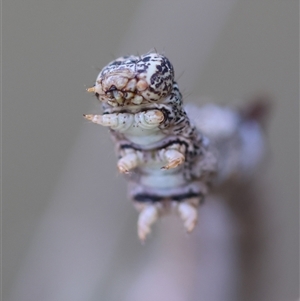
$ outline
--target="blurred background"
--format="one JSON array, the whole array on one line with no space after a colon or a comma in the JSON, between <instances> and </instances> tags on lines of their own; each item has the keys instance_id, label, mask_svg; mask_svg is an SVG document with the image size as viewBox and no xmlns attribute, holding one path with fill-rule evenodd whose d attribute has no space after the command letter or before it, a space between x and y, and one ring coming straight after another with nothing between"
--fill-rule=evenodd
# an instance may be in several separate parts
<instances>
[{"instance_id":1,"label":"blurred background","mask_svg":"<svg viewBox=\"0 0 300 301\"><path fill-rule=\"evenodd\" d=\"M65 0L61 1L13 0L3 2L3 203L2 208L3 300L42 301L150 300L257 301L295 301L299 296L299 26L299 3L295 0L214 0L92 1ZM137 214L126 197L126 183L117 173L114 151L106 129L89 123L83 119L82 114L102 112L94 96L85 93L85 88L92 85L100 69L110 61L122 55L144 53L153 48L166 54L173 64L186 102L203 103L213 101L224 104L243 104L245 100L259 92L270 93L273 105L266 129L269 152L266 164L249 187L232 191L232 199L208 199L200 210L200 221L195 232L187 237L178 218L166 217L159 222L145 245L141 245L136 234Z\"/></svg>"}]
</instances>

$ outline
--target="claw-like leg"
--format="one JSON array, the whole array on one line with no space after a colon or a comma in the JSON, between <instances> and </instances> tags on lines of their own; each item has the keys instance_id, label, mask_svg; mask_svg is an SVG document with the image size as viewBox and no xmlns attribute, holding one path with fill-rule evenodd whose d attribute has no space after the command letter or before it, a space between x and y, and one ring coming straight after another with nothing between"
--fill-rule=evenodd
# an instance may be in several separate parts
<instances>
[{"instance_id":1,"label":"claw-like leg","mask_svg":"<svg viewBox=\"0 0 300 301\"><path fill-rule=\"evenodd\" d=\"M198 213L196 207L187 202L183 202L178 205L178 211L181 218L183 220L184 226L187 231L187 232L191 232L194 229L198 219Z\"/></svg>"},{"instance_id":2,"label":"claw-like leg","mask_svg":"<svg viewBox=\"0 0 300 301\"><path fill-rule=\"evenodd\" d=\"M159 110L153 109L155 110L147 110L149 111L140 112L135 115L136 123L137 123L143 128L147 129L151 129L157 127L164 119L164 114Z\"/></svg>"},{"instance_id":3,"label":"claw-like leg","mask_svg":"<svg viewBox=\"0 0 300 301\"><path fill-rule=\"evenodd\" d=\"M167 150L165 153L165 157L167 160L168 164L163 167L163 169L168 169L175 168L180 165L184 162L185 158L183 154L176 150Z\"/></svg>"},{"instance_id":4,"label":"claw-like leg","mask_svg":"<svg viewBox=\"0 0 300 301\"><path fill-rule=\"evenodd\" d=\"M164 119L163 113L159 110L147 110L149 111L140 112L135 114L127 113L116 113L100 115L88 114L83 116L88 120L94 123L99 124L103 126L110 127L115 130L122 132L126 131L132 124L137 125L145 129L152 129L158 126Z\"/></svg>"},{"instance_id":5,"label":"claw-like leg","mask_svg":"<svg viewBox=\"0 0 300 301\"><path fill-rule=\"evenodd\" d=\"M115 117L117 117L116 114L97 115L92 114L84 115L84 116L87 120L91 121L96 124L100 124L99 125L111 127L119 125L118 124L118 118Z\"/></svg>"},{"instance_id":6,"label":"claw-like leg","mask_svg":"<svg viewBox=\"0 0 300 301\"><path fill-rule=\"evenodd\" d=\"M111 114L97 115L91 114L83 115L87 120L92 121L92 122L103 126L110 127L121 132L126 130L131 126L134 121L134 115L129 113L113 113Z\"/></svg>"},{"instance_id":7,"label":"claw-like leg","mask_svg":"<svg viewBox=\"0 0 300 301\"><path fill-rule=\"evenodd\" d=\"M82 115L88 120L93 122L94 123L102 125L103 121L102 120L102 115L86 114Z\"/></svg>"},{"instance_id":8,"label":"claw-like leg","mask_svg":"<svg viewBox=\"0 0 300 301\"><path fill-rule=\"evenodd\" d=\"M89 87L91 88L87 88L86 91L90 93L96 93L96 88L94 87Z\"/></svg>"},{"instance_id":9,"label":"claw-like leg","mask_svg":"<svg viewBox=\"0 0 300 301\"><path fill-rule=\"evenodd\" d=\"M142 153L138 151L133 150L129 150L120 160L119 158L117 165L120 173L127 173L131 170L138 166L142 161Z\"/></svg>"},{"instance_id":10,"label":"claw-like leg","mask_svg":"<svg viewBox=\"0 0 300 301\"><path fill-rule=\"evenodd\" d=\"M138 235L139 239L143 242L145 241L146 237L151 231L151 226L157 219L159 214L158 213L158 208L154 205L151 204L144 207L142 211L140 212L137 225L138 227Z\"/></svg>"},{"instance_id":11,"label":"claw-like leg","mask_svg":"<svg viewBox=\"0 0 300 301\"><path fill-rule=\"evenodd\" d=\"M167 169L174 168L178 166L183 163L185 159L184 152L184 148L176 145L169 148L163 149L162 149L159 154L161 159L168 162L162 169Z\"/></svg>"}]
</instances>

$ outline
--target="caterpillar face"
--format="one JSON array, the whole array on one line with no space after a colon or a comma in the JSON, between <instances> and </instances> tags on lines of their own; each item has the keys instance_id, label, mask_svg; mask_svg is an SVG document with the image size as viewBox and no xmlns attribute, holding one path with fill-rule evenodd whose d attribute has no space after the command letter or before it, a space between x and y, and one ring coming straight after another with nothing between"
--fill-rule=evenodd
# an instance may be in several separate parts
<instances>
[{"instance_id":1,"label":"caterpillar face","mask_svg":"<svg viewBox=\"0 0 300 301\"><path fill-rule=\"evenodd\" d=\"M94 87L88 89L89 92L94 92L99 100L113 106L139 105L145 103L156 102L166 97L171 92L174 79L174 72L173 67L169 61L165 56L156 53L144 54L140 57L134 56L122 57L112 62L102 69L98 76Z\"/></svg>"}]
</instances>

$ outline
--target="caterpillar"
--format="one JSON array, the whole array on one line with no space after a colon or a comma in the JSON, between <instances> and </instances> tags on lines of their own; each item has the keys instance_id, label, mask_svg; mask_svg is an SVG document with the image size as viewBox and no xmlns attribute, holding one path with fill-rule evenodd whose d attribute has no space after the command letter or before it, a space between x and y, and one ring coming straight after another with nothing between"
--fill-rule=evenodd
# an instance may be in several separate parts
<instances>
[{"instance_id":1,"label":"caterpillar","mask_svg":"<svg viewBox=\"0 0 300 301\"><path fill-rule=\"evenodd\" d=\"M101 70L93 87L86 90L94 94L102 105L103 113L83 115L87 120L109 128L118 158L117 167L120 173L124 174L128 182L128 194L139 213L137 229L139 239L143 242L151 231L151 226L162 215L169 212L177 212L182 220L186 231L190 232L195 228L198 218L198 208L212 187L219 184L234 176L239 177L249 173L259 164L264 152L264 141L259 121L231 108L211 104L200 107L194 106L183 107L182 95L174 78L174 68L166 56L153 52L138 56L133 55L121 57L111 62Z\"/></svg>"}]
</instances>

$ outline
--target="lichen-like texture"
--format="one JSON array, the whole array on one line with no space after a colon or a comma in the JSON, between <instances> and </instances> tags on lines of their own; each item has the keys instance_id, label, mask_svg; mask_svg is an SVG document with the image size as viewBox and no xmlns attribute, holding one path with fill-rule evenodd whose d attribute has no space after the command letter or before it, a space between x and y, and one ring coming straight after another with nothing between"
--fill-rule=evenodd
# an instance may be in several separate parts
<instances>
[{"instance_id":1,"label":"lichen-like texture","mask_svg":"<svg viewBox=\"0 0 300 301\"><path fill-rule=\"evenodd\" d=\"M86 119L103 126L109 127L114 142L118 160L117 166L120 172L125 175L129 183L129 194L139 212L138 225L138 236L143 242L151 230L151 226L159 216L168 212L177 212L183 221L185 229L189 232L193 230L197 222L198 215L197 210L212 184L221 182L237 174L243 175L249 172L261 159L264 147L260 129L257 122L253 120L249 120L234 110L214 105L208 105L201 108L197 107L188 107L189 115L184 108L182 101L182 96L174 79L174 69L169 60L163 55L156 53L148 53L141 56L130 56L122 57L110 63L99 73L95 85L87 90L96 95L103 107L103 115L84 115ZM251 139L255 142L255 146L251 145Z\"/></svg>"}]
</instances>

